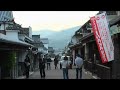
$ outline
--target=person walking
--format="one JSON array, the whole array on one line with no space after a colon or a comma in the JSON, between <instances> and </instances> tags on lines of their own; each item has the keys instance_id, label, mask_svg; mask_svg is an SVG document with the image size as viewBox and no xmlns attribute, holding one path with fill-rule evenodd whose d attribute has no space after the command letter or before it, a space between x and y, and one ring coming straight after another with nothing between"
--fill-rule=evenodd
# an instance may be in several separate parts
<instances>
[{"instance_id":1,"label":"person walking","mask_svg":"<svg viewBox=\"0 0 120 90\"><path fill-rule=\"evenodd\" d=\"M68 57L66 55L61 62L63 73L63 78L65 79L69 79L68 72L69 67L71 62L69 60L68 62Z\"/></svg>"},{"instance_id":2,"label":"person walking","mask_svg":"<svg viewBox=\"0 0 120 90\"><path fill-rule=\"evenodd\" d=\"M29 77L30 64L30 59L28 55L26 55L26 57L24 61L25 71L26 79L30 78Z\"/></svg>"},{"instance_id":3,"label":"person walking","mask_svg":"<svg viewBox=\"0 0 120 90\"><path fill-rule=\"evenodd\" d=\"M83 60L78 53L75 60L76 68L76 79L78 79L78 75L80 75L80 79L82 79L82 72Z\"/></svg>"},{"instance_id":4,"label":"person walking","mask_svg":"<svg viewBox=\"0 0 120 90\"><path fill-rule=\"evenodd\" d=\"M40 74L41 78L45 78L46 74L45 76L45 62L44 58L40 57L39 60L39 64Z\"/></svg>"},{"instance_id":5,"label":"person walking","mask_svg":"<svg viewBox=\"0 0 120 90\"><path fill-rule=\"evenodd\" d=\"M73 56L70 56L70 62L71 60L70 69L72 69L73 61Z\"/></svg>"},{"instance_id":6,"label":"person walking","mask_svg":"<svg viewBox=\"0 0 120 90\"><path fill-rule=\"evenodd\" d=\"M55 57L54 61L55 69L59 67L57 67L58 61L58 60L56 56Z\"/></svg>"},{"instance_id":7,"label":"person walking","mask_svg":"<svg viewBox=\"0 0 120 90\"><path fill-rule=\"evenodd\" d=\"M47 59L47 71L49 69L50 71L51 67L51 58L49 56Z\"/></svg>"},{"instance_id":8,"label":"person walking","mask_svg":"<svg viewBox=\"0 0 120 90\"><path fill-rule=\"evenodd\" d=\"M62 69L62 66L60 61L60 69Z\"/></svg>"}]
</instances>

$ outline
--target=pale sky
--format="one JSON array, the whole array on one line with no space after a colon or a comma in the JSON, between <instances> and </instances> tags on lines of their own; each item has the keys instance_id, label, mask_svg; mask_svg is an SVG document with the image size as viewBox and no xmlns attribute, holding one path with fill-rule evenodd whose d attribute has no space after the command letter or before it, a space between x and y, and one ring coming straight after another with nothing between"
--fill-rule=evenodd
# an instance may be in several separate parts
<instances>
[{"instance_id":1,"label":"pale sky","mask_svg":"<svg viewBox=\"0 0 120 90\"><path fill-rule=\"evenodd\" d=\"M27 27L31 26L32 27L32 31L45 30L45 29L49 30L58 31L74 27L83 25L86 21L90 19L90 17L91 17L97 14L99 12L97 11L13 11L13 15L15 19L15 22L19 24L22 24L22 27Z\"/></svg>"}]
</instances>

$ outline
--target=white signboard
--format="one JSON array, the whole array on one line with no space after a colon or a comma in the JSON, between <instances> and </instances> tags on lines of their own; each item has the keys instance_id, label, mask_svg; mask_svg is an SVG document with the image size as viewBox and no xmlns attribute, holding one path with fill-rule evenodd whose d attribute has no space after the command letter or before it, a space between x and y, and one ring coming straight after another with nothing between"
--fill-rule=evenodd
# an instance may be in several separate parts
<instances>
[{"instance_id":1,"label":"white signboard","mask_svg":"<svg viewBox=\"0 0 120 90\"><path fill-rule=\"evenodd\" d=\"M114 60L114 49L112 41L109 30L108 23L106 18L106 14L104 13L97 15L96 16L91 18L91 22L93 29L93 30L96 40L100 54L103 64L104 63Z\"/></svg>"}]
</instances>

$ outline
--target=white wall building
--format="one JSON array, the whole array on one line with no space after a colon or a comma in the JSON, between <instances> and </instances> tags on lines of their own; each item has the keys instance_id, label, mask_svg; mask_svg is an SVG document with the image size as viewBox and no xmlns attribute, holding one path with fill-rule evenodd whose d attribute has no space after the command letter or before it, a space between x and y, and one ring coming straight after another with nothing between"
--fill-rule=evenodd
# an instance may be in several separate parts
<instances>
[{"instance_id":1,"label":"white wall building","mask_svg":"<svg viewBox=\"0 0 120 90\"><path fill-rule=\"evenodd\" d=\"M48 38L42 38L40 40L41 41L46 49L44 49L46 53L48 53L49 41ZM47 50L46 49L47 49Z\"/></svg>"},{"instance_id":2,"label":"white wall building","mask_svg":"<svg viewBox=\"0 0 120 90\"><path fill-rule=\"evenodd\" d=\"M12 11L0 11L0 39L5 41L10 43L10 44L13 43L17 46L20 46L21 48L22 49L18 50L17 51L15 50L17 49L11 50L12 53L12 51L16 51L16 54L17 52L17 55L16 62L17 62L15 66L14 65L14 69L13 71L14 75L13 78L19 77L18 76L18 71L19 73L20 68L18 64L20 62L24 62L26 54L29 52L25 51L30 47L32 47L34 46L29 43L30 42L32 42L32 36L31 38L32 33L32 29L30 26L28 31L27 29L29 28L23 28L21 26L21 25L15 23L13 19L13 16ZM27 36L27 32L28 34L30 36ZM26 40L29 42L26 42L24 41ZM23 47L26 47L26 49L24 48L23 50ZM24 29L26 30L22 30ZM25 33L23 32L25 31ZM18 69L19 67L19 70Z\"/></svg>"},{"instance_id":3,"label":"white wall building","mask_svg":"<svg viewBox=\"0 0 120 90\"><path fill-rule=\"evenodd\" d=\"M29 36L32 40L32 29L29 25Z\"/></svg>"}]
</instances>

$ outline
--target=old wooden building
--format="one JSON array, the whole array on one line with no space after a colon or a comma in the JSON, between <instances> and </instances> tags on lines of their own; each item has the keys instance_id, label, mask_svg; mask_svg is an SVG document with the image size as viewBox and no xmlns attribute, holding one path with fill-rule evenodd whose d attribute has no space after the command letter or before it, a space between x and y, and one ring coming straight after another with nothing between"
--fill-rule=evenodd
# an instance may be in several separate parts
<instances>
[{"instance_id":1,"label":"old wooden building","mask_svg":"<svg viewBox=\"0 0 120 90\"><path fill-rule=\"evenodd\" d=\"M69 47L71 51L73 56L73 60L75 59L75 55L78 53L82 55L82 57L84 60L84 69L87 71L91 72L93 76L97 77L95 78L108 79L120 79L120 56L119 58L120 50L120 43L119 45L120 37L120 26L119 28L120 22L120 16L118 15L113 15L115 16L111 19L109 19L110 27L110 32L112 39L114 47L114 60L107 63L105 63L103 64L100 57L97 45L96 46L96 42L92 31L91 22L88 20L80 29L76 31L74 36L72 38L70 43L71 43ZM117 13L112 13L115 14ZM110 14L109 12L108 14Z\"/></svg>"}]
</instances>

